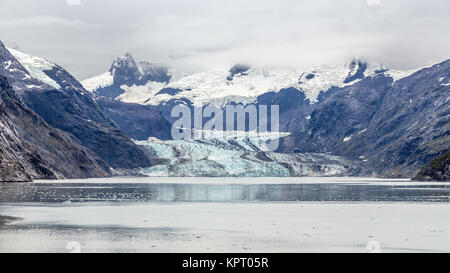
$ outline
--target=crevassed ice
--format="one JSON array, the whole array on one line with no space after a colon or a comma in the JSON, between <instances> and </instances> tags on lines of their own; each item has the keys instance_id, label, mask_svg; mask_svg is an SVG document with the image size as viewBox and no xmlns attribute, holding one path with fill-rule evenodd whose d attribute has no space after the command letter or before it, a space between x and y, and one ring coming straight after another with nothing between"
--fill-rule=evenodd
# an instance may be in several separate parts
<instances>
[{"instance_id":1,"label":"crevassed ice","mask_svg":"<svg viewBox=\"0 0 450 273\"><path fill-rule=\"evenodd\" d=\"M336 156L315 154L299 154L295 155L275 153L266 153L264 157L260 154L261 150L255 144L260 138L267 139L279 138L278 134L268 134L258 136L253 134L249 137L237 137L229 140L228 135L222 138L201 139L201 141L171 140L162 141L155 139L144 141L136 141L136 144L143 146L151 157L165 159L160 164L142 170L143 174L150 176L181 176L185 177L208 176L269 176L273 177L294 176L326 176L341 175L346 173L346 169L343 164L338 164L342 159ZM317 165L321 166L318 170Z\"/></svg>"},{"instance_id":2,"label":"crevassed ice","mask_svg":"<svg viewBox=\"0 0 450 273\"><path fill-rule=\"evenodd\" d=\"M239 141L239 146L233 145L225 140L218 140L209 143L192 141L175 140L163 141L136 142L141 145L144 145L153 152L153 156L166 159L169 163L153 166L143 170L142 173L151 176L289 176L289 170L282 165L276 162L266 162L255 159L249 154L247 159L244 155L252 152L250 146L246 145Z\"/></svg>"}]
</instances>

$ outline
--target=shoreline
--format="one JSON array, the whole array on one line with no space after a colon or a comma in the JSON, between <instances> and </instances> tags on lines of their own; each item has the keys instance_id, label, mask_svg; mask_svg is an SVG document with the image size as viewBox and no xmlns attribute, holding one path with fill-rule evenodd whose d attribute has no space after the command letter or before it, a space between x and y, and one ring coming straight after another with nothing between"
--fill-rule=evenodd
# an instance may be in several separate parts
<instances>
[{"instance_id":1,"label":"shoreline","mask_svg":"<svg viewBox=\"0 0 450 273\"><path fill-rule=\"evenodd\" d=\"M50 183L89 183L95 180L95 183L108 183L113 184L118 183L156 183L163 184L167 183L174 184L234 184L234 180L248 180L243 182L241 181L237 184L304 184L337 183L341 184L346 183L350 184L355 182L348 180L357 180L363 183L386 185L386 183L401 183L397 185L443 185L450 184L450 181L443 181L415 180L412 178L390 178L378 177L356 176L292 176L282 177L278 176L270 177L252 177L236 176L224 177L192 176L187 177L169 176L150 176L138 174L131 174L129 175L116 175L105 177L79 178L61 179L37 179L30 181L0 181L0 184L31 184L35 183L39 184ZM332 180L325 182L319 180ZM223 182L217 180L227 180ZM127 180L134 180L130 182ZM257 181L250 181L252 180L259 180Z\"/></svg>"},{"instance_id":2,"label":"shoreline","mask_svg":"<svg viewBox=\"0 0 450 273\"><path fill-rule=\"evenodd\" d=\"M36 180L30 183L40 183L44 184L53 183L89 183L91 182L100 184L131 183L138 184L142 183L169 184L262 184L328 184L332 183L341 184L355 184L353 183L372 185L431 185L450 185L450 182L428 181L414 181L408 178L387 178L365 177L168 177L116 176L106 178L71 179L51 180Z\"/></svg>"}]
</instances>

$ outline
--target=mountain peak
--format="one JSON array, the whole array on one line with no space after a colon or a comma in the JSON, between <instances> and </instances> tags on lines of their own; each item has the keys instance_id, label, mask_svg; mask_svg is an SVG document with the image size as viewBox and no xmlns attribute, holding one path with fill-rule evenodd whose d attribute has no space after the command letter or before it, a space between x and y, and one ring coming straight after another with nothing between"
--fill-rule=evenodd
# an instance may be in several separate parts
<instances>
[{"instance_id":1,"label":"mountain peak","mask_svg":"<svg viewBox=\"0 0 450 273\"><path fill-rule=\"evenodd\" d=\"M8 50L2 41L0 39L0 56L3 56L10 55L9 51Z\"/></svg>"},{"instance_id":2,"label":"mountain peak","mask_svg":"<svg viewBox=\"0 0 450 273\"><path fill-rule=\"evenodd\" d=\"M137 69L136 61L130 53L126 53L122 56L120 56L115 59L112 64L109 70L112 73L110 74L115 74L117 70L124 69L124 68L133 69Z\"/></svg>"},{"instance_id":3,"label":"mountain peak","mask_svg":"<svg viewBox=\"0 0 450 273\"><path fill-rule=\"evenodd\" d=\"M109 70L110 74L114 77L114 82L120 84L120 85L125 84L129 86L133 85L137 81L141 78L141 74L137 65L136 61L130 53L125 53L124 55L116 58L112 64Z\"/></svg>"},{"instance_id":4,"label":"mountain peak","mask_svg":"<svg viewBox=\"0 0 450 273\"><path fill-rule=\"evenodd\" d=\"M87 90L94 91L103 96L110 98L115 98L124 93L123 84L129 87L136 86L143 86L152 82L163 83L167 84L170 81L171 77L169 70L166 66L145 61L136 61L130 53L125 53L124 55L116 58L108 71L102 74L83 81L82 84Z\"/></svg>"},{"instance_id":5,"label":"mountain peak","mask_svg":"<svg viewBox=\"0 0 450 273\"><path fill-rule=\"evenodd\" d=\"M127 53L129 52L125 53L125 54L121 56L116 58L116 61L122 62L126 63L131 64L135 63L135 60L131 53Z\"/></svg>"},{"instance_id":6,"label":"mountain peak","mask_svg":"<svg viewBox=\"0 0 450 273\"><path fill-rule=\"evenodd\" d=\"M368 65L367 63L360 60L354 59L349 65L349 73L347 77L344 81L344 83L349 83L359 79L363 79L365 76L365 74L364 74L367 69Z\"/></svg>"}]
</instances>

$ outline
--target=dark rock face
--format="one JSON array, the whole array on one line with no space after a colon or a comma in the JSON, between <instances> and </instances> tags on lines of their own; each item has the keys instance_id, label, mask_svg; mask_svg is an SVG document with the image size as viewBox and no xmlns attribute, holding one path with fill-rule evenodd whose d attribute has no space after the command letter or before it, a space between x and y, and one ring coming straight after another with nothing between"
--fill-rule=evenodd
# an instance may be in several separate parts
<instances>
[{"instance_id":1,"label":"dark rock face","mask_svg":"<svg viewBox=\"0 0 450 273\"><path fill-rule=\"evenodd\" d=\"M285 139L284 148L289 148L285 145L292 145L293 151L330 153L334 154L337 153L355 157L356 154L350 154L347 149L343 147L345 138L366 128L372 117L377 110L387 89L391 86L392 80L383 76L379 76L375 78L368 78L354 85L336 91L335 94L327 98L321 103L315 106L317 108L312 112L310 121L305 129Z\"/></svg>"},{"instance_id":2,"label":"dark rock face","mask_svg":"<svg viewBox=\"0 0 450 273\"><path fill-rule=\"evenodd\" d=\"M243 75L245 76L247 71L250 69L250 66L246 65L238 64L239 65L235 65L230 69L229 74L227 78L228 81L232 81L235 76L238 75Z\"/></svg>"},{"instance_id":3,"label":"dark rock face","mask_svg":"<svg viewBox=\"0 0 450 273\"><path fill-rule=\"evenodd\" d=\"M112 168L129 169L149 166L149 160L139 147L132 142L114 123L107 115L102 107L98 105L89 92L85 90L79 82L61 67L53 64L52 69L43 72L59 85L60 90L31 77L27 70L4 48L0 48L0 61L3 59L16 65L13 70L0 68L0 73L4 73L7 78L13 83L13 87L27 106L37 114L43 118L48 125L68 133L72 136L95 155L97 163L106 169ZM25 83L23 79L28 79Z\"/></svg>"},{"instance_id":4,"label":"dark rock face","mask_svg":"<svg viewBox=\"0 0 450 273\"><path fill-rule=\"evenodd\" d=\"M414 180L429 181L439 181L446 182L450 181L450 149L447 152L440 156L434 159L433 161L423 168L415 178L413 178Z\"/></svg>"},{"instance_id":5,"label":"dark rock face","mask_svg":"<svg viewBox=\"0 0 450 273\"><path fill-rule=\"evenodd\" d=\"M148 161L146 157L136 145L119 129L115 125L107 116L103 109L91 98L76 92L63 93L57 90L42 92L25 92L22 97L24 102L32 109L46 120L48 124L71 134L76 138L86 147L93 151L97 156L97 161L105 167L121 168L128 169L148 166ZM55 101L59 103L51 103Z\"/></svg>"},{"instance_id":6,"label":"dark rock face","mask_svg":"<svg viewBox=\"0 0 450 273\"><path fill-rule=\"evenodd\" d=\"M131 138L137 140L146 140L150 137L155 137L164 140L171 139L170 133L171 129L170 123L165 120L159 109L154 106L120 102L120 101L103 98L98 98L97 101L105 110L107 114L118 126L125 133Z\"/></svg>"},{"instance_id":7,"label":"dark rock face","mask_svg":"<svg viewBox=\"0 0 450 273\"><path fill-rule=\"evenodd\" d=\"M183 98L179 99L172 99L163 104L160 104L156 107L160 110L163 117L166 120L171 124L173 124L180 117L173 117L171 116L171 112L174 107L178 105L184 105L188 107L191 111L192 114L194 110L194 107L191 101L187 99ZM193 116L192 119L193 121Z\"/></svg>"},{"instance_id":8,"label":"dark rock face","mask_svg":"<svg viewBox=\"0 0 450 273\"><path fill-rule=\"evenodd\" d=\"M370 126L364 135L371 145L372 154L366 157L377 170L389 170L385 175L392 176L400 175L412 177L426 164L450 146L450 95L450 86L443 84L449 82L450 68L450 60L429 68L424 69L406 78L397 81L385 96L380 109L372 119ZM363 142L362 138L354 141Z\"/></svg>"},{"instance_id":9,"label":"dark rock face","mask_svg":"<svg viewBox=\"0 0 450 273\"><path fill-rule=\"evenodd\" d=\"M123 85L131 86L141 80L141 74L137 65L133 57L127 52L124 56L116 58L116 59L112 64L108 72L113 76L113 84L99 89L94 91L99 95L113 99L119 96L125 92L121 87Z\"/></svg>"},{"instance_id":10,"label":"dark rock face","mask_svg":"<svg viewBox=\"0 0 450 273\"><path fill-rule=\"evenodd\" d=\"M124 91L121 87L122 85L133 86L133 85L142 86L151 81L168 83L171 77L166 67L144 61L136 62L132 55L127 52L124 56L116 58L109 70L109 72L113 77L113 85L97 89L95 92L99 95L107 98L114 99L124 93Z\"/></svg>"},{"instance_id":11,"label":"dark rock face","mask_svg":"<svg viewBox=\"0 0 450 273\"><path fill-rule=\"evenodd\" d=\"M255 105L257 110L259 110L259 106L262 105L268 106L268 113L267 120L269 125L267 129L270 129L271 114L270 107L272 105L279 105L279 130L282 132L294 132L304 130L304 127L307 121L306 117L312 112L313 106L306 98L303 92L293 88L286 88L288 89L283 89L278 92L269 92L257 97L256 101L251 105ZM184 105L190 108L192 114L194 111L194 107L191 101L187 99L173 99L156 107L161 110L163 117L171 123L175 122L178 118L171 117L171 109L177 105ZM228 105L236 106L241 105L245 107L249 105L238 104L231 101ZM226 128L225 114L223 114L224 119L223 128ZM209 118L204 118L203 123L205 123L211 119ZM226 105L221 108L222 112L226 110ZM191 126L194 127L194 122L192 118ZM235 129L236 127L236 121L235 123Z\"/></svg>"},{"instance_id":12,"label":"dark rock face","mask_svg":"<svg viewBox=\"0 0 450 273\"><path fill-rule=\"evenodd\" d=\"M262 95L257 98L257 105L279 105L279 130L282 132L293 132L302 131L305 129L305 125L307 121L306 117L311 114L313 106L305 97L304 93L294 88L286 88L288 89L283 89L278 92L270 92ZM267 119L270 120L270 115Z\"/></svg>"},{"instance_id":13,"label":"dark rock face","mask_svg":"<svg viewBox=\"0 0 450 273\"><path fill-rule=\"evenodd\" d=\"M46 120L48 124L54 127L70 133L78 139L85 146L94 152L99 157L98 161L106 167L129 169L148 166L149 162L141 150L110 120L105 112L93 99L88 93L82 93L76 90L67 89L63 92L56 90L41 92L34 92L30 91L26 92L22 95L23 101L32 109Z\"/></svg>"},{"instance_id":14,"label":"dark rock face","mask_svg":"<svg viewBox=\"0 0 450 273\"><path fill-rule=\"evenodd\" d=\"M450 145L450 86L446 85L448 81L450 72L450 60L429 68L424 69L396 82L392 85L392 80L382 75L378 75L372 78L366 78L353 85L335 90L321 102L313 112L305 131L296 133L284 139L280 150L286 152L322 152L364 160L367 167L372 168L377 174L392 177L412 177L427 163Z\"/></svg>"},{"instance_id":15,"label":"dark rock face","mask_svg":"<svg viewBox=\"0 0 450 273\"><path fill-rule=\"evenodd\" d=\"M78 178L99 177L109 176L109 171L98 165L91 152L84 148L66 134L47 125L42 119L23 104L9 85L5 77L0 76L0 175L0 181L30 181L34 179Z\"/></svg>"},{"instance_id":16,"label":"dark rock face","mask_svg":"<svg viewBox=\"0 0 450 273\"><path fill-rule=\"evenodd\" d=\"M164 88L160 90L156 95L165 94L172 95L172 96L177 94L183 91L183 90L175 88ZM147 102L151 99L149 99L145 102Z\"/></svg>"},{"instance_id":17,"label":"dark rock face","mask_svg":"<svg viewBox=\"0 0 450 273\"><path fill-rule=\"evenodd\" d=\"M365 78L364 72L365 72L367 68L367 64L363 62L359 61L352 61L352 62L349 67L350 71L348 76L347 77L344 81L344 83L349 83L354 81L358 79L362 79Z\"/></svg>"},{"instance_id":18,"label":"dark rock face","mask_svg":"<svg viewBox=\"0 0 450 273\"><path fill-rule=\"evenodd\" d=\"M102 88L97 89L95 92L97 94L104 97L113 99L118 97L125 92L121 87L113 84L113 85Z\"/></svg>"},{"instance_id":19,"label":"dark rock face","mask_svg":"<svg viewBox=\"0 0 450 273\"><path fill-rule=\"evenodd\" d=\"M110 67L109 72L113 75L114 83L120 86L124 84L130 86L140 81L141 74L137 65L133 57L127 52L125 55L116 59Z\"/></svg>"}]
</instances>

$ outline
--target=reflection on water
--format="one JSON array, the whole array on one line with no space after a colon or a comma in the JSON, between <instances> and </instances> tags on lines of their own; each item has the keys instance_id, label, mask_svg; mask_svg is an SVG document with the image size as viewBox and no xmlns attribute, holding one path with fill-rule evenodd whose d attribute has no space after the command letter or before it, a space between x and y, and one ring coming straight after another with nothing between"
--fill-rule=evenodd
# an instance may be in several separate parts
<instances>
[{"instance_id":1,"label":"reflection on water","mask_svg":"<svg viewBox=\"0 0 450 273\"><path fill-rule=\"evenodd\" d=\"M338 183L316 184L171 184L165 183L159 184L153 183L149 184L141 183L136 184L128 183L99 184L93 183L14 183L10 184L0 184L0 203L31 202L62 202L69 201L73 202L92 201L142 201L165 202L280 202L313 201L381 201L445 202L450 200L450 185L419 185L415 186L347 184Z\"/></svg>"}]
</instances>

